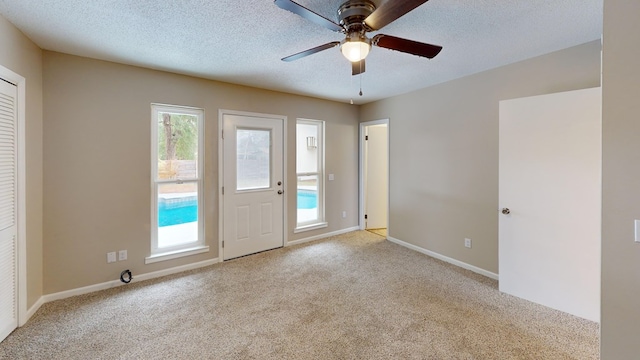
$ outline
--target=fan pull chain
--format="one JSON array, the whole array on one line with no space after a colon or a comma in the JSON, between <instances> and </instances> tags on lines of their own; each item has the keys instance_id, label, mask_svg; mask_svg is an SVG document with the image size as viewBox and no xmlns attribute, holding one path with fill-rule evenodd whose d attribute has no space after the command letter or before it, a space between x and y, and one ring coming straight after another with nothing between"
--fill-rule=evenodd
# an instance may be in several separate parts
<instances>
[{"instance_id":1,"label":"fan pull chain","mask_svg":"<svg viewBox=\"0 0 640 360\"><path fill-rule=\"evenodd\" d=\"M363 77L362 68L362 62L360 62L360 69L361 71L359 75L360 85L359 97L360 96L364 95L363 94L362 89L362 75Z\"/></svg>"},{"instance_id":2,"label":"fan pull chain","mask_svg":"<svg viewBox=\"0 0 640 360\"><path fill-rule=\"evenodd\" d=\"M350 90L353 86L353 76L348 77L350 78L350 88L349 86ZM350 99L350 104L353 105L354 101L353 103L353 98Z\"/></svg>"}]
</instances>

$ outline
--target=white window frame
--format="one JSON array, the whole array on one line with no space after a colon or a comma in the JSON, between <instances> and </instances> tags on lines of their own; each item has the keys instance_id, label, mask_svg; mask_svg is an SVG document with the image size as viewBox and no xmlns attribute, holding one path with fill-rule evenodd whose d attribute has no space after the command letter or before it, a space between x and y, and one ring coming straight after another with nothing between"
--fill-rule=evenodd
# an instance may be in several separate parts
<instances>
[{"instance_id":1,"label":"white window frame","mask_svg":"<svg viewBox=\"0 0 640 360\"><path fill-rule=\"evenodd\" d=\"M318 127L317 150L317 172L310 172L298 173L297 168L297 160L296 163L296 182L295 186L296 192L296 227L293 232L296 233L327 227L329 225L325 220L325 133L325 121L321 120L298 118L296 121L296 160L297 158L297 124L312 125ZM318 188L317 200L318 212L318 219L311 221L302 223L298 221L297 190L297 178L300 176L311 176L317 174Z\"/></svg>"},{"instance_id":2,"label":"white window frame","mask_svg":"<svg viewBox=\"0 0 640 360\"><path fill-rule=\"evenodd\" d=\"M152 201L151 208L151 245L150 256L145 258L145 264L153 263L206 252L210 250L205 244L204 227L204 188L203 184L204 162L204 109L172 105L158 104L151 104L151 197ZM198 153L196 177L188 179L158 179L158 119L159 113L168 113L192 115L198 118ZM189 183L197 183L198 223L198 237L197 241L164 248L158 248L158 197L157 193L159 184L176 184Z\"/></svg>"}]
</instances>

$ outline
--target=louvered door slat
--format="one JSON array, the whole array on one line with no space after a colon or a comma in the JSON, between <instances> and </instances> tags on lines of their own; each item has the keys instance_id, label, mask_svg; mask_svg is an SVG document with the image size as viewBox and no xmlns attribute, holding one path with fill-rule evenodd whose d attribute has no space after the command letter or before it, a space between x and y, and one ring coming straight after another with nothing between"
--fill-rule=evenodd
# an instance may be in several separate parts
<instances>
[{"instance_id":1,"label":"louvered door slat","mask_svg":"<svg viewBox=\"0 0 640 360\"><path fill-rule=\"evenodd\" d=\"M17 327L17 245L16 222L16 196L17 192L16 181L17 172L16 153L16 126L17 122L16 111L16 87L0 80L0 342Z\"/></svg>"}]
</instances>

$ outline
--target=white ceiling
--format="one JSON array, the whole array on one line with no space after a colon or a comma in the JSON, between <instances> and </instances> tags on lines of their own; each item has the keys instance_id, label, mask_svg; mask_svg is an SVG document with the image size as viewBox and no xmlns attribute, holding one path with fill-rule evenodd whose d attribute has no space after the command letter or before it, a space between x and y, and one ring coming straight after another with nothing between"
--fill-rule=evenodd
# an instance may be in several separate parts
<instances>
[{"instance_id":1,"label":"white ceiling","mask_svg":"<svg viewBox=\"0 0 640 360\"><path fill-rule=\"evenodd\" d=\"M342 40L343 35L330 31L276 6L272 0L49 0L0 0L0 13L43 49L185 74L222 81L340 101L360 104L408 92L478 72L598 39L601 35L603 0L431 0L377 32L443 46L442 52L432 60L375 47L367 58L367 68L362 77L352 77L350 64L336 47L293 62L281 62L281 58L328 42ZM335 11L344 0L296 0L300 4L337 22ZM358 96L361 80L364 96Z\"/></svg>"}]
</instances>

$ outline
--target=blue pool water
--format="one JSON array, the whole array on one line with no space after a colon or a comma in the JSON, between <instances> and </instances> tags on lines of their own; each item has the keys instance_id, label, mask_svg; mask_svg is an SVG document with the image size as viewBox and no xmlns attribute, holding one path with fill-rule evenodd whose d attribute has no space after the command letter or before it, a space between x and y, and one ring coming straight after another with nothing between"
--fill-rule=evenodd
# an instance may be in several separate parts
<instances>
[{"instance_id":1,"label":"blue pool water","mask_svg":"<svg viewBox=\"0 0 640 360\"><path fill-rule=\"evenodd\" d=\"M158 206L158 217L159 227L169 226L174 225L197 221L197 200L194 196L192 199L184 200L177 202L166 201L160 200Z\"/></svg>"},{"instance_id":2,"label":"blue pool water","mask_svg":"<svg viewBox=\"0 0 640 360\"><path fill-rule=\"evenodd\" d=\"M194 196L185 200L183 199L179 201L166 200L160 199L158 206L158 217L159 227L169 226L174 225L197 221L198 220L197 211L197 200ZM298 190L297 197L297 205L299 209L312 209L317 207L317 194L315 191L303 190Z\"/></svg>"},{"instance_id":3,"label":"blue pool water","mask_svg":"<svg viewBox=\"0 0 640 360\"><path fill-rule=\"evenodd\" d=\"M307 190L298 190L297 197L297 205L298 209L312 209L317 207L317 194L315 191Z\"/></svg>"}]
</instances>

